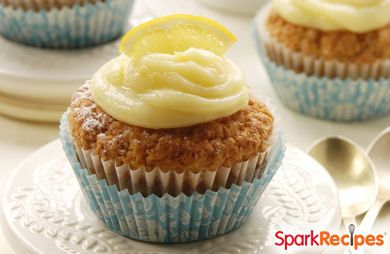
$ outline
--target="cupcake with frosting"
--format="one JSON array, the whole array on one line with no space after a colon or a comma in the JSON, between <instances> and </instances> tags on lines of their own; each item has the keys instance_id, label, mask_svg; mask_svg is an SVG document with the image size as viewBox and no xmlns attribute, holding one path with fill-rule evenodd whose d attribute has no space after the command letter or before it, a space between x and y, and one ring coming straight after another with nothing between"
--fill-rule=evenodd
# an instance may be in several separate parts
<instances>
[{"instance_id":1,"label":"cupcake with frosting","mask_svg":"<svg viewBox=\"0 0 390 254\"><path fill-rule=\"evenodd\" d=\"M390 0L365 1L327 0L274 0L267 6L260 10L256 18L256 37L262 59L277 93L284 104L307 115L333 120L346 121L351 121L383 116L390 112L390 48Z\"/></svg>"},{"instance_id":2,"label":"cupcake with frosting","mask_svg":"<svg viewBox=\"0 0 390 254\"><path fill-rule=\"evenodd\" d=\"M31 46L44 48L63 49L71 49L89 47L99 45L113 40L121 36L127 26L130 13L134 0L62 0L58 1L48 0L0 0L0 34L10 40Z\"/></svg>"},{"instance_id":3,"label":"cupcake with frosting","mask_svg":"<svg viewBox=\"0 0 390 254\"><path fill-rule=\"evenodd\" d=\"M283 154L283 144L271 110L263 103L252 97L241 72L235 64L224 56L225 52L235 41L235 37L223 26L206 18L188 15L172 15L147 22L129 31L122 40L120 47L121 55L108 62L88 81L75 92L70 105L61 122L60 135L66 153L93 212L111 229L129 238L155 242L183 242L201 240L218 236L234 230L244 223L260 196L280 165Z\"/></svg>"}]
</instances>

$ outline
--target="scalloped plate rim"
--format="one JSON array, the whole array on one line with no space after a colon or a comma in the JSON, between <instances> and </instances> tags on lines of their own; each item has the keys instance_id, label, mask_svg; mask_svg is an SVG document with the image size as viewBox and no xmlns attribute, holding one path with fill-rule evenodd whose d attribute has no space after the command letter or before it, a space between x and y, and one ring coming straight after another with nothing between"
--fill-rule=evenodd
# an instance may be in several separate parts
<instances>
[{"instance_id":1,"label":"scalloped plate rim","mask_svg":"<svg viewBox=\"0 0 390 254\"><path fill-rule=\"evenodd\" d=\"M1 212L1 223L5 225L4 229L7 236L7 240L11 239L10 243L13 248L18 249L23 248L23 250L34 253L42 253L34 244L28 243L22 233L19 232L15 225L7 220L6 211L5 205L3 205L3 208ZM20 170L27 165L37 161L42 163L42 159L39 158L39 154L51 147L60 146L59 140L55 140L38 149L31 154L22 161L9 178L13 180L7 182L1 194L1 199L4 204L9 203L6 195L12 188L13 183ZM288 144L287 149L297 149ZM14 240L19 240L18 243L22 243L21 245L17 245ZM12 236L7 234L7 230L13 234ZM324 173L329 174L325 171L324 169ZM166 248L170 245L165 245ZM255 209L255 213L258 209ZM203 242L208 242L206 241L200 241ZM298 149L297 150L304 153ZM134 242L139 242L138 240ZM155 251L154 249L150 251ZM335 185L332 187L335 188ZM340 221L340 218L337 219ZM236 230L239 231L240 229ZM51 152L54 153L54 151Z\"/></svg>"}]
</instances>

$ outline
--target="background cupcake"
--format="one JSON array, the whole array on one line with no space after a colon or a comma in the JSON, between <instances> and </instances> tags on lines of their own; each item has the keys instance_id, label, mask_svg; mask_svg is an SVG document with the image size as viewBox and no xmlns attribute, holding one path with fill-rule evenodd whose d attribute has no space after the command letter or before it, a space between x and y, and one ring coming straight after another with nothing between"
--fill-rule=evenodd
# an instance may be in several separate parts
<instances>
[{"instance_id":1,"label":"background cupcake","mask_svg":"<svg viewBox=\"0 0 390 254\"><path fill-rule=\"evenodd\" d=\"M19 1L13 0L0 0L0 33L5 37L11 40L32 46L47 48L69 49L87 47L98 45L118 38L123 32L128 22L128 19L134 0L84 0L44 1L28 0Z\"/></svg>"},{"instance_id":2,"label":"background cupcake","mask_svg":"<svg viewBox=\"0 0 390 254\"><path fill-rule=\"evenodd\" d=\"M256 19L256 36L260 53L271 80L278 95L284 104L307 115L326 119L346 121L359 120L386 115L390 112L390 51L388 47L390 40L390 1L372 1L351 3L343 1L283 1L275 0L259 12Z\"/></svg>"},{"instance_id":3,"label":"background cupcake","mask_svg":"<svg viewBox=\"0 0 390 254\"><path fill-rule=\"evenodd\" d=\"M235 40L234 36L222 26L208 19L187 15L173 15L150 21L128 32L122 41L120 48L123 54L104 65L90 80L75 93L70 106L62 119L60 135L67 155L73 167L92 209L109 228L127 237L153 242L182 242L206 239L224 234L238 227L246 220L260 196L280 165L283 154L283 144L273 116L265 105L251 98L241 73L234 63L224 57L224 53Z\"/></svg>"}]
</instances>

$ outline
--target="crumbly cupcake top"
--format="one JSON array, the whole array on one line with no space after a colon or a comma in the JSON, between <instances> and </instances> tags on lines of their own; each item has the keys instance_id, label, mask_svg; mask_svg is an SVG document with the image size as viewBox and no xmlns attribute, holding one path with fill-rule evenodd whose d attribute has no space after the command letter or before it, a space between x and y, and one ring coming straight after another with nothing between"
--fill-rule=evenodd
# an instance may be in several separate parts
<instances>
[{"instance_id":1,"label":"crumbly cupcake top","mask_svg":"<svg viewBox=\"0 0 390 254\"><path fill-rule=\"evenodd\" d=\"M390 24L380 29L364 33L356 33L348 31L322 31L315 28L305 27L300 25L296 25L286 20L275 11L271 11L266 22L267 29L271 36L288 48L296 52L300 52L306 55L326 60L337 60L341 62L347 62L367 64L386 59L390 59Z\"/></svg>"},{"instance_id":2,"label":"crumbly cupcake top","mask_svg":"<svg viewBox=\"0 0 390 254\"><path fill-rule=\"evenodd\" d=\"M332 31L343 30L358 33L363 33L382 28L390 24L390 0L273 0L272 4L277 13L290 23L306 27L314 28L323 31Z\"/></svg>"},{"instance_id":3,"label":"crumbly cupcake top","mask_svg":"<svg viewBox=\"0 0 390 254\"><path fill-rule=\"evenodd\" d=\"M206 122L231 115L248 105L249 95L248 88L241 72L235 64L224 56L225 52L236 39L228 30L217 23L206 18L189 15L173 15L156 19L143 24L127 33L121 42L120 49L122 55L114 59L102 67L93 77L91 81L91 91L94 102L114 118L128 124L140 127L155 129L184 127Z\"/></svg>"},{"instance_id":4,"label":"crumbly cupcake top","mask_svg":"<svg viewBox=\"0 0 390 254\"><path fill-rule=\"evenodd\" d=\"M221 166L229 167L238 162L247 160L258 153L266 150L269 146L273 128L273 117L265 105L250 98L247 106L232 115L205 123L187 127L167 129L151 129L130 125L114 119L95 103L90 92L90 84L86 83L74 94L69 110L69 115L68 119L71 127L71 132L76 146L93 150L104 160L112 159L119 165L126 163L132 168L144 167L148 170L158 167L165 171L172 170L180 172L186 169L196 172L204 170L216 170Z\"/></svg>"}]
</instances>

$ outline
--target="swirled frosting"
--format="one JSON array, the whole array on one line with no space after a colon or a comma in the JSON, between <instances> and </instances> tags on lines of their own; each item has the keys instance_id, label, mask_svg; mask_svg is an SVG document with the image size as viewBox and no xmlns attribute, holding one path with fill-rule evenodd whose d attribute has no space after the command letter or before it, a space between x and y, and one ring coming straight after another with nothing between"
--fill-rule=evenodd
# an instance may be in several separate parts
<instances>
[{"instance_id":1,"label":"swirled frosting","mask_svg":"<svg viewBox=\"0 0 390 254\"><path fill-rule=\"evenodd\" d=\"M91 91L94 101L106 112L118 120L136 126L154 129L184 127L206 122L233 114L248 105L249 95L242 73L235 64L228 59L203 49L191 48L185 51L173 54L151 53L134 63L129 57L122 55L105 64L94 76L91 81Z\"/></svg>"},{"instance_id":2,"label":"swirled frosting","mask_svg":"<svg viewBox=\"0 0 390 254\"><path fill-rule=\"evenodd\" d=\"M273 7L283 18L292 23L325 31L340 30L346 30L354 32L361 33L381 28L390 23L390 0L272 0Z\"/></svg>"}]
</instances>

